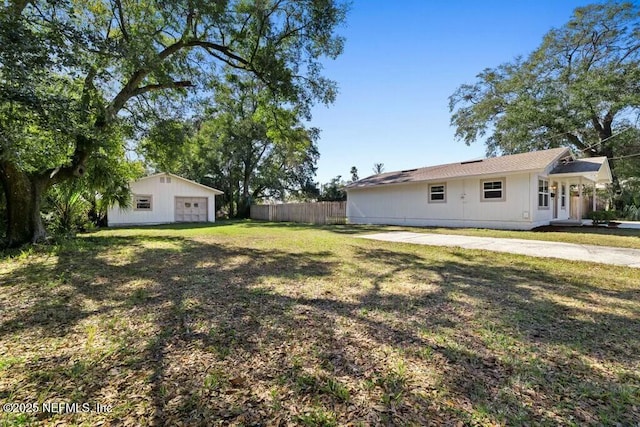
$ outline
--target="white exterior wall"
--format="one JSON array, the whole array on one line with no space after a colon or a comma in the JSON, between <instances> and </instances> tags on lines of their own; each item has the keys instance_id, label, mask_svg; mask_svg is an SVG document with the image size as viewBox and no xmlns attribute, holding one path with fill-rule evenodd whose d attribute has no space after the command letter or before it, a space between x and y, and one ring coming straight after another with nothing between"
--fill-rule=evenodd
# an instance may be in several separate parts
<instances>
[{"instance_id":1,"label":"white exterior wall","mask_svg":"<svg viewBox=\"0 0 640 427\"><path fill-rule=\"evenodd\" d=\"M552 210L537 211L537 174L524 173L522 174L487 176L451 180L446 183L446 203L429 203L428 184L440 184L441 182L427 182L381 186L358 189L349 189L347 201L347 216L350 223L357 224L376 224L455 227L471 227L505 229L529 229L542 225L547 225L551 219ZM504 201L481 201L481 180L505 178L506 196Z\"/></svg>"},{"instance_id":2,"label":"white exterior wall","mask_svg":"<svg viewBox=\"0 0 640 427\"><path fill-rule=\"evenodd\" d=\"M170 223L175 222L175 197L207 197L207 222L215 222L215 198L216 190L210 190L174 176L170 176L172 182L166 183L167 175L157 175L131 183L130 187L133 195L152 195L152 207L151 211L141 210L135 210L133 206L127 209L122 209L117 205L109 209L107 215L109 226L126 225ZM165 178L165 183L160 182L161 177Z\"/></svg>"},{"instance_id":3,"label":"white exterior wall","mask_svg":"<svg viewBox=\"0 0 640 427\"><path fill-rule=\"evenodd\" d=\"M549 204L549 208L538 208L538 179L544 179L548 180L548 177L543 173L538 174L532 174L531 186L531 190L532 198L531 203L534 221L537 223L544 223L548 224L550 220L551 221L553 213L553 206L554 200L550 198ZM549 181L549 186L553 185Z\"/></svg>"}]
</instances>

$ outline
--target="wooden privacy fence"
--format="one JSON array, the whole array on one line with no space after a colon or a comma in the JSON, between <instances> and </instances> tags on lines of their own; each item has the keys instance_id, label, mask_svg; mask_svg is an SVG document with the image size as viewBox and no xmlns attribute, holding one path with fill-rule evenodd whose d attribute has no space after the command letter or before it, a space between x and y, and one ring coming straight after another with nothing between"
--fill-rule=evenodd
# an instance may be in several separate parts
<instances>
[{"instance_id":1,"label":"wooden privacy fence","mask_svg":"<svg viewBox=\"0 0 640 427\"><path fill-rule=\"evenodd\" d=\"M279 222L291 222L321 224L346 224L346 202L315 202L313 203L295 203L281 204L259 205L251 205L250 214L251 219Z\"/></svg>"}]
</instances>

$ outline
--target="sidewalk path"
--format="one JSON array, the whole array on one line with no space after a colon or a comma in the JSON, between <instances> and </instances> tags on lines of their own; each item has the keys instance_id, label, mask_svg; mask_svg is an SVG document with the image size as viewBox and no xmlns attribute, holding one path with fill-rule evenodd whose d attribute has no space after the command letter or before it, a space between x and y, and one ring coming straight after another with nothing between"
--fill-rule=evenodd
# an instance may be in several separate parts
<instances>
[{"instance_id":1,"label":"sidewalk path","mask_svg":"<svg viewBox=\"0 0 640 427\"><path fill-rule=\"evenodd\" d=\"M546 241L500 238L434 234L407 232L388 232L375 234L358 236L356 237L376 240L438 246L458 247L468 249L475 249L518 254L543 258L547 257L616 265L640 268L640 249L633 249Z\"/></svg>"}]
</instances>

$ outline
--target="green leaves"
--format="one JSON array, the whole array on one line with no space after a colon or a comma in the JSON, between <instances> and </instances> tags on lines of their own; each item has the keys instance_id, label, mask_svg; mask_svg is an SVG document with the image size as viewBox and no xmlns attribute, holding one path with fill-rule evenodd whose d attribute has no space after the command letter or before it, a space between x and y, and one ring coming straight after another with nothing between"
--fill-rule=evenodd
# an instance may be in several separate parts
<instances>
[{"instance_id":1,"label":"green leaves","mask_svg":"<svg viewBox=\"0 0 640 427\"><path fill-rule=\"evenodd\" d=\"M112 132L126 120L138 129L137 137L160 117L171 118L169 111L182 110L177 122L160 122L142 146L150 157L154 157L147 145L165 150L153 160L167 170L180 167L169 146L185 156L198 150L190 148L184 131L174 126L197 113L189 103L196 97L209 96L210 89L218 90L227 75L232 74L241 79L251 76L261 82L263 91L278 105L295 105L295 119L276 117L283 125L274 126L265 118L239 117L231 110L218 117L226 125L216 141L236 147L241 141L228 124L232 122L250 141L282 141L294 152L305 145L296 121L298 116L308 116L314 102L331 102L335 97L336 85L321 75L320 59L324 56L332 58L341 53L343 40L334 33L344 20L347 7L333 0L226 1L182 0L167 2L116 0L65 0L3 3L0 9L0 172L7 168L22 173L23 182L30 180L44 186L71 178L88 169L92 159L124 162L123 149L111 143ZM10 212L8 217L40 219L37 212ZM30 230L43 228L36 224L18 233L10 241L26 240ZM24 194L3 181L7 193ZM293 129L287 137L278 127ZM163 144L154 144L153 139L163 139ZM269 135L261 136L268 127Z\"/></svg>"},{"instance_id":2,"label":"green leaves","mask_svg":"<svg viewBox=\"0 0 640 427\"><path fill-rule=\"evenodd\" d=\"M224 191L223 199L230 216L242 215L252 201L266 197L283 198L293 195L308 187L315 173L315 165L319 155L315 143L319 131L313 128L307 129L301 122L302 114L297 104L286 104L260 80L227 75L223 83L217 82L213 85L214 93L213 99L209 102L208 115L189 122L172 119L159 120L140 145L140 153L157 169L174 172L213 186Z\"/></svg>"},{"instance_id":3,"label":"green leaves","mask_svg":"<svg viewBox=\"0 0 640 427\"><path fill-rule=\"evenodd\" d=\"M546 34L540 46L525 59L519 59L482 72L475 83L461 85L450 98L451 124L456 127L456 137L469 144L487 136L486 141L488 154L511 153L569 145L588 154L614 157L616 146L610 138L618 131L627 127L630 119L640 114L640 5L610 2L578 8L567 25Z\"/></svg>"},{"instance_id":4,"label":"green leaves","mask_svg":"<svg viewBox=\"0 0 640 427\"><path fill-rule=\"evenodd\" d=\"M179 1L170 3L87 0L74 0L67 2L43 2L27 3L15 9L16 13L3 13L0 32L0 58L4 67L0 72L0 103L11 103L11 115L5 110L1 131L5 139L17 134L16 129L26 116L33 115L29 120L37 123L40 132L57 129L74 139L76 133L89 134L92 127L103 128L113 122L123 109L131 109L132 99L141 98L151 107L159 106L155 92L178 93L181 97L170 99L173 103L183 100L189 86L194 91L206 90L208 83L219 81L224 74L248 72L260 79L272 96L297 105L300 111L307 114L313 102L332 102L336 92L335 84L321 76L319 59L323 56L334 57L341 53L343 40L334 34L336 27L344 21L346 7L330 0L310 1L247 2L243 0L223 2L195 1ZM20 157L17 145L6 143L2 151L13 159ZM53 165L34 158L29 166L34 170L47 170ZM53 87L63 84L72 86L73 90L55 91ZM134 110L125 115L141 119ZM63 156L56 159L58 165L66 163Z\"/></svg>"},{"instance_id":5,"label":"green leaves","mask_svg":"<svg viewBox=\"0 0 640 427\"><path fill-rule=\"evenodd\" d=\"M147 137L143 139L139 145L138 150L150 164L152 164L160 171L175 173L180 173L181 164L188 161L194 148L193 142L190 138L194 132L193 127L188 123L173 119L165 119L157 122L149 131Z\"/></svg>"}]
</instances>

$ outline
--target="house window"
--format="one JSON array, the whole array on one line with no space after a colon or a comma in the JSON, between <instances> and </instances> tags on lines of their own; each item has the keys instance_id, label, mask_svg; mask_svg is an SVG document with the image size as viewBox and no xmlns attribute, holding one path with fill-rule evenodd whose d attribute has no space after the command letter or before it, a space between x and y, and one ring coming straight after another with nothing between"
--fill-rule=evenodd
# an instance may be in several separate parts
<instances>
[{"instance_id":1,"label":"house window","mask_svg":"<svg viewBox=\"0 0 640 427\"><path fill-rule=\"evenodd\" d=\"M561 207L562 209L566 209L566 188L565 184L561 184L561 198L560 196L561 202Z\"/></svg>"},{"instance_id":2,"label":"house window","mask_svg":"<svg viewBox=\"0 0 640 427\"><path fill-rule=\"evenodd\" d=\"M191 207L191 203L189 202L185 202L185 208L189 208Z\"/></svg>"},{"instance_id":3,"label":"house window","mask_svg":"<svg viewBox=\"0 0 640 427\"><path fill-rule=\"evenodd\" d=\"M166 179L166 183L171 183L172 181L171 182L171 177L167 177Z\"/></svg>"},{"instance_id":4,"label":"house window","mask_svg":"<svg viewBox=\"0 0 640 427\"><path fill-rule=\"evenodd\" d=\"M150 211L152 210L152 196L150 195L134 195L134 204L135 210Z\"/></svg>"},{"instance_id":5,"label":"house window","mask_svg":"<svg viewBox=\"0 0 640 427\"><path fill-rule=\"evenodd\" d=\"M446 184L429 184L429 202L442 203L446 202Z\"/></svg>"},{"instance_id":6,"label":"house window","mask_svg":"<svg viewBox=\"0 0 640 427\"><path fill-rule=\"evenodd\" d=\"M500 179L484 180L481 181L481 201L505 201L505 178Z\"/></svg>"},{"instance_id":7,"label":"house window","mask_svg":"<svg viewBox=\"0 0 640 427\"><path fill-rule=\"evenodd\" d=\"M548 180L540 179L538 181L538 205L539 209L549 209L549 184Z\"/></svg>"},{"instance_id":8,"label":"house window","mask_svg":"<svg viewBox=\"0 0 640 427\"><path fill-rule=\"evenodd\" d=\"M165 183L165 178L164 177L160 177L160 183Z\"/></svg>"},{"instance_id":9,"label":"house window","mask_svg":"<svg viewBox=\"0 0 640 427\"><path fill-rule=\"evenodd\" d=\"M199 204L197 203L193 203L193 207L196 208L200 207L199 206Z\"/></svg>"}]
</instances>

